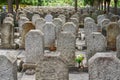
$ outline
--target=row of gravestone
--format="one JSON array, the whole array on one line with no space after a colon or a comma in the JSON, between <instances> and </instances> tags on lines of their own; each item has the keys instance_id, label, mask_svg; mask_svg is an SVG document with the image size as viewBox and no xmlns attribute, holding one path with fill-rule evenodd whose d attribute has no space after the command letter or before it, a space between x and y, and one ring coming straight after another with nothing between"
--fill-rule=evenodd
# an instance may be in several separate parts
<instances>
[{"instance_id":1,"label":"row of gravestone","mask_svg":"<svg viewBox=\"0 0 120 80\"><path fill-rule=\"evenodd\" d=\"M96 25L94 20L89 17L85 18L84 23L84 28L86 36L87 51L88 61L89 78L89 80L120 80L120 71L119 67L120 61L118 58L120 58L119 53L120 55L119 49L120 51L119 47L120 43L120 28L119 21L114 22L110 22L110 20L105 18L106 17L102 15L103 20L102 18L101 20L99 17L98 21L98 25L100 22L100 27L99 27ZM102 28L102 32L98 30L103 27L107 27L105 29L106 31L106 35L103 34L103 30ZM111 50L115 50L115 48L117 48L117 52L115 52L111 51ZM108 52L107 49L108 48L110 49Z\"/></svg>"},{"instance_id":2,"label":"row of gravestone","mask_svg":"<svg viewBox=\"0 0 120 80\"><path fill-rule=\"evenodd\" d=\"M68 66L75 66L75 60L74 62L75 56L75 48L77 28L78 28L76 24L74 24L75 20L77 20L78 19L73 20L75 18L70 19L74 21L72 22L74 23L70 22L66 22L64 16L61 15L59 18L56 18L53 20L53 24L52 22L48 20L48 23L47 20L43 26L43 28L29 31L27 35L26 34L25 45L26 60L26 64L29 63L33 64L37 64L36 71L36 80L46 79L47 80L52 80L50 79L57 80L61 79L64 80L68 80ZM57 38L57 49L55 53L51 54L45 54L44 51L44 47L48 47L45 42L45 45L44 43L46 40L48 45L50 41L51 46L52 45L56 44L50 40L53 40L55 41L55 38ZM35 43L31 45L32 42L36 42ZM30 49L34 47L36 49ZM63 20L63 22L61 22L61 19ZM64 23L64 24L62 27L61 25ZM55 37L55 32L57 36ZM54 39L50 39L53 38L54 36ZM36 23L37 19L35 22ZM40 25L39 27L41 27ZM57 32L59 33L56 33ZM51 43L52 42L52 44Z\"/></svg>"},{"instance_id":3,"label":"row of gravestone","mask_svg":"<svg viewBox=\"0 0 120 80\"><path fill-rule=\"evenodd\" d=\"M120 17L116 15L112 16L113 20L112 21L107 18L103 15L99 15L98 18L98 22L99 20L98 24L100 24L101 30L103 35L106 37L107 41L108 49L116 50L116 39L120 32L119 30L120 30L119 26L120 28L119 21L120 23L119 18Z\"/></svg>"},{"instance_id":4,"label":"row of gravestone","mask_svg":"<svg viewBox=\"0 0 120 80\"><path fill-rule=\"evenodd\" d=\"M27 21L22 25L22 29L21 33L22 38L21 39L25 41L25 50L26 62L24 63L33 64L37 65L36 70L36 80L46 79L47 80L52 80L50 79L56 80L60 80L60 79L64 80L68 80L68 65L70 66L74 66L75 64L74 60L75 56L75 48L76 34L77 28L75 24L71 22L68 22L64 24L63 29L60 33L58 37L57 38L57 52L56 50L55 54L45 54L44 51L44 46L47 46L44 44L45 38L48 38L46 44L49 44L49 41L51 45L51 40L52 41L55 40L55 25L53 24L54 22L57 26L59 23L57 24L57 22L58 20L60 23L60 26L62 22L59 21L62 21L58 18L59 19L55 19L53 22L45 22L45 24L43 30L48 30L44 33L45 32L40 29L35 29L33 22ZM17 80L17 71L13 69L16 69L16 60L14 57L11 62L8 56L7 58L8 54L6 55L5 55L0 54L0 58L2 59L4 55L4 60L1 61L1 64L5 62L2 61L9 61L5 65L11 68L9 69L5 67L5 69L2 69L4 65L4 64L2 65L0 67L1 69L1 75L3 75L2 73L5 73L4 76L0 78L2 80L6 79L13 80ZM7 44L9 43L11 38L14 39L9 35L6 33L9 31L11 31L11 27L13 30L13 25L9 26L9 24L7 24L2 28L4 29L3 33L7 36L3 36L5 37L0 39L4 39ZM45 37L46 34L49 37ZM52 39L53 37L51 36L54 36L54 39ZM13 32L8 32L11 33L15 33ZM14 43L10 43L10 45L12 44ZM41 19L36 19L39 20ZM12 41L14 41L13 39ZM53 43L52 46L54 43L52 42Z\"/></svg>"},{"instance_id":5,"label":"row of gravestone","mask_svg":"<svg viewBox=\"0 0 120 80\"><path fill-rule=\"evenodd\" d=\"M36 72L35 76L36 74L35 80L42 80L44 79L49 80L53 79L51 80L61 80L59 79L65 80L69 80L68 71L68 67L65 61L63 61L60 57L60 53L57 54L57 53L53 54L49 54L39 55L39 60L37 62L39 63L36 63L35 74ZM0 65L1 63L0 68L0 80L18 80L17 75L17 59L15 55L17 52L18 51L13 51L7 50L9 51L5 50L1 50L0 53ZM38 32L39 34L39 31Z\"/></svg>"},{"instance_id":6,"label":"row of gravestone","mask_svg":"<svg viewBox=\"0 0 120 80\"><path fill-rule=\"evenodd\" d=\"M52 53L44 53L44 34L39 30L32 30L27 33L25 41L26 43L25 48L26 46L25 52L26 60L25 64L36 64L37 68L36 66L36 80L46 79L49 80L53 79L54 80L60 80L58 79L68 80L68 67L66 66L74 66L75 64L74 60L75 56L75 44L76 38L74 34L69 32L64 32L66 31L61 32L59 37L57 47L58 47L56 52ZM32 46L31 44L32 42Z\"/></svg>"},{"instance_id":7,"label":"row of gravestone","mask_svg":"<svg viewBox=\"0 0 120 80\"><path fill-rule=\"evenodd\" d=\"M42 26L43 27L45 23L46 23L45 27L46 26L50 25L51 26L55 26L53 27L57 29L54 30L53 28L53 31L50 31L51 32L50 35L57 35L58 37L58 34L61 30L61 28L66 21L66 19L64 15L60 15L59 17L54 19L54 20L52 19L52 15L50 15L50 14L46 16L46 20L45 22L45 19L41 18L40 17L38 14L34 14L36 15L33 15L33 18L31 23L28 18L23 15L20 15L18 22L19 24L19 32L21 37L20 40L20 48L24 48L24 40L26 32L27 32L31 29L36 29L34 28L41 30L43 30ZM1 48L12 48L15 46L14 42L14 38L13 38L14 36L14 27L13 23L11 24L3 24L1 32L2 34L1 33L2 37L1 35L2 39L2 43L1 43L3 47ZM77 18L76 20L76 16L75 16L71 18L70 21L76 24L77 28L79 24ZM45 31L45 34L50 34L49 33L49 32L47 33L47 31ZM51 20L53 20L52 22L55 24L48 23L52 21ZM12 16L11 19L13 20ZM73 25L72 23L69 24ZM8 20L10 21L9 18ZM66 25L67 27L67 22ZM12 25L11 27L9 26ZM24 27L27 26L29 27ZM8 28L10 29L5 29ZM10 33L12 34L7 34ZM50 21L48 21L49 19ZM13 37L11 37L12 35ZM55 37L56 39L56 36ZM11 41L13 42L10 42ZM5 44L7 45L4 45ZM9 47L6 47L7 46ZM46 22L47 21L47 23Z\"/></svg>"},{"instance_id":8,"label":"row of gravestone","mask_svg":"<svg viewBox=\"0 0 120 80\"><path fill-rule=\"evenodd\" d=\"M68 80L68 69L67 65L73 65L74 67L75 50L75 43L76 39L75 34L74 34L71 32L64 31L60 33L60 35L58 41L58 48L56 53L54 54L44 54L44 33L39 30L30 30L26 35L25 41L26 45L25 43L26 61L26 63L36 64L37 65L36 70L36 80L46 79L49 80L54 79L52 80L57 80L61 79L64 80ZM18 71L14 70L16 66L16 61L14 57L13 60L14 61L10 61L8 57L7 59L8 54L6 55L0 55L1 60L2 59L4 58L5 59L1 61L1 71L1 75L3 75L2 73L5 73L4 76L0 78L1 80L6 79L13 80L17 80L16 77L17 72ZM2 62L3 61L8 61L6 65L6 66L10 67L8 71L7 69L9 68L2 69L5 62ZM13 72L9 72L10 69ZM60 51L60 55L59 53ZM3 63L3 66L2 64Z\"/></svg>"},{"instance_id":9,"label":"row of gravestone","mask_svg":"<svg viewBox=\"0 0 120 80\"><path fill-rule=\"evenodd\" d=\"M107 35L105 36L103 36L104 32L103 34L103 28L102 30L102 34L101 32L96 24L92 18L88 17L86 17L84 21L84 27L86 40L87 50L88 55L91 55L89 58L93 56L90 54L94 54L93 55L98 51L98 52L101 51L112 50L116 50L116 42L119 46L118 41L119 41L118 37L119 38L118 34L119 36L120 30L119 26L119 21L117 22L109 22L108 20L104 19L103 19L101 24L105 26L101 26L103 27L107 27L105 28L106 32ZM118 47L117 45L117 50L119 51Z\"/></svg>"},{"instance_id":10,"label":"row of gravestone","mask_svg":"<svg viewBox=\"0 0 120 80\"><path fill-rule=\"evenodd\" d=\"M64 54L63 58L68 61L68 64L75 62L74 61L75 54L74 53L75 45L76 34L77 32L77 28L75 24L71 22L67 22L65 23L65 21L62 22L60 18L56 18L51 22L48 21L47 23L43 18L38 18L40 19L36 19L35 23L36 27L35 30L42 31L40 32L44 34L44 43L43 41L41 45L39 45L38 44L38 42L39 44L41 40L39 40L35 39L39 37L34 36L36 37L33 36L34 38L27 36L26 34L29 33L29 30L25 30L25 28L23 29L24 31L24 36L26 35L26 39L24 43L25 43L25 49L27 54L30 53L31 55L25 55L29 57L27 59L30 59L30 61L33 60L32 63L33 61L35 62L38 60L34 60L39 58L36 58L40 56L37 56L39 55L38 51L40 46L45 45L41 48L45 49L43 48L46 47L57 46L57 51L62 52L60 53ZM37 48L35 49L30 49L34 46L35 47L37 47L37 44L38 45L38 49ZM64 16L61 16L63 21L64 19L65 20ZM35 45L31 45L32 42L35 42ZM68 32L68 35L67 33L63 34L61 33L63 32ZM23 25L22 29L24 26L24 24L28 23L27 22L23 24ZM70 44L65 44L65 43L69 43L70 40L70 42L71 44ZM30 28L30 24L29 26L25 26L27 27ZM55 44L55 41L57 41L57 44ZM33 58L34 55L35 57L34 57L35 59L31 59ZM71 43L72 44L73 44L74 46L72 46ZM72 55L69 55L70 53ZM63 25L64 22L65 24ZM23 37L24 38L25 40L25 37ZM33 39L28 39L31 38ZM38 54L36 55L33 54ZM72 19L74 19L73 17ZM76 18L75 20L77 20ZM73 36L73 40L72 38ZM70 47L69 45L70 45L71 45ZM69 54L67 54L68 52ZM64 41L65 39L65 42ZM73 48L70 48L71 47ZM30 57L31 56L31 58Z\"/></svg>"},{"instance_id":11,"label":"row of gravestone","mask_svg":"<svg viewBox=\"0 0 120 80\"><path fill-rule=\"evenodd\" d=\"M64 23L66 22L65 20L65 16L61 16L63 15L59 16L59 18L55 18L52 22L52 18L51 15L47 15L46 19L48 20L46 20L44 19L39 17L39 15L36 15L32 17L38 16L37 17L39 18L35 19L37 18L34 18L31 24L33 23L34 26L35 24L35 29L42 30L40 31L44 32L45 36L46 35L53 35L53 38L50 36L50 38L55 40L55 37L56 39L62 29L63 23L64 24L64 26L67 26L72 25L70 27L72 28L73 25L74 27L77 26L78 28L78 25L77 25L72 24L75 23L78 24L78 23L77 19L73 18L71 18L71 21L73 21L73 23L71 23L71 22L66 23L65 25ZM21 31L25 29L21 29L25 26L27 26L23 24L26 22L27 24L28 20L28 19L24 17L21 17L25 19L24 20L22 19L19 20L20 23L19 24L23 26L19 26L20 30L19 28L21 36L23 36L21 35L25 36L23 35L27 33L25 33L23 34L23 31ZM75 28L72 30L70 30L71 32L76 33L77 27L75 30ZM67 27L64 27L63 27L65 31L66 29L67 31ZM45 38L46 42L48 39ZM46 37L48 38L49 36ZM47 41L46 44L48 43ZM47 45L46 47L48 47ZM50 28L47 28L48 27Z\"/></svg>"}]
</instances>

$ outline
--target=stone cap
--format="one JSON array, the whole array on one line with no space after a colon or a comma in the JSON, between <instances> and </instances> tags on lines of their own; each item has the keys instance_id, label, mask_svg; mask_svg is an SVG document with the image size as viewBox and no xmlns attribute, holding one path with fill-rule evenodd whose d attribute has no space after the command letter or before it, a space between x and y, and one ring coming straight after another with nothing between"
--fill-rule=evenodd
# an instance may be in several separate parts
<instances>
[{"instance_id":1,"label":"stone cap","mask_svg":"<svg viewBox=\"0 0 120 80\"><path fill-rule=\"evenodd\" d=\"M14 63L17 59L17 55L21 52L14 50L0 50L0 56L4 56L12 63Z\"/></svg>"},{"instance_id":2,"label":"stone cap","mask_svg":"<svg viewBox=\"0 0 120 80\"><path fill-rule=\"evenodd\" d=\"M44 56L43 60L55 60L62 61L66 66L67 68L67 64L66 61L62 60L61 56L61 52L57 51L58 52L49 53L45 53Z\"/></svg>"},{"instance_id":3,"label":"stone cap","mask_svg":"<svg viewBox=\"0 0 120 80\"><path fill-rule=\"evenodd\" d=\"M52 57L50 58L55 57L59 57L60 56L60 52L56 52L52 53L45 53L44 56L47 57Z\"/></svg>"},{"instance_id":4,"label":"stone cap","mask_svg":"<svg viewBox=\"0 0 120 80\"><path fill-rule=\"evenodd\" d=\"M116 52L100 52L96 53L92 58L90 58L88 62L89 62L89 65L93 63L95 60L100 59L106 59L104 58L108 59L108 58L112 60L114 60L120 62L120 61L116 56Z\"/></svg>"}]
</instances>

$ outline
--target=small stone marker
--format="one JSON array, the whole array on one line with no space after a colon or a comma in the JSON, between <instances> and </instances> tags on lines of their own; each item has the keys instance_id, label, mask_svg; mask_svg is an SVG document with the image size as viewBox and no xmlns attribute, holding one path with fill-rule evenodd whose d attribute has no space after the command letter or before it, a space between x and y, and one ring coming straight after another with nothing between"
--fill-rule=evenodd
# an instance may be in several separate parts
<instances>
[{"instance_id":1,"label":"small stone marker","mask_svg":"<svg viewBox=\"0 0 120 80\"><path fill-rule=\"evenodd\" d=\"M67 65L63 62L65 61L63 61L59 58L60 54L56 54L52 53L54 54L45 54L44 59L38 63L36 70L36 80L69 80L68 69Z\"/></svg>"}]
</instances>

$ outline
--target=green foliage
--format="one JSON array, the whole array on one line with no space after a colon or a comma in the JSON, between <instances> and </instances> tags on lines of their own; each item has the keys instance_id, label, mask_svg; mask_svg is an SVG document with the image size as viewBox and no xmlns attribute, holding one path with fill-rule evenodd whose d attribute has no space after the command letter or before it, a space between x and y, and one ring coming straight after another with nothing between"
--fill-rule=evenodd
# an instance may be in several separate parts
<instances>
[{"instance_id":1,"label":"green foliage","mask_svg":"<svg viewBox=\"0 0 120 80\"><path fill-rule=\"evenodd\" d=\"M82 54L78 55L77 55L75 59L76 62L80 64L83 60L84 59L84 55Z\"/></svg>"},{"instance_id":2,"label":"green foliage","mask_svg":"<svg viewBox=\"0 0 120 80\"><path fill-rule=\"evenodd\" d=\"M38 6L36 5L43 6L74 6L74 1L76 0L19 0L21 4L29 5L33 5ZM78 5L79 7L83 7L87 5L88 4L89 5L93 5L94 1L102 1L100 0L78 0ZM7 0L0 0L0 6L5 5L7 4ZM114 0L111 0L111 6L114 6ZM118 0L118 4L117 4L119 8L120 6L120 0ZM15 0L13 0L14 5L15 4Z\"/></svg>"}]
</instances>

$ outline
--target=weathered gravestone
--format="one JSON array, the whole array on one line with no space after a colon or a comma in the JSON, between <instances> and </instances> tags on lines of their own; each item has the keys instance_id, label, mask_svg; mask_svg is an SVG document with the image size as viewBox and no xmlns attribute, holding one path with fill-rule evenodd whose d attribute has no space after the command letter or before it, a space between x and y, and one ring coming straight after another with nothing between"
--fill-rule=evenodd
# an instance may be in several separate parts
<instances>
[{"instance_id":1,"label":"weathered gravestone","mask_svg":"<svg viewBox=\"0 0 120 80\"><path fill-rule=\"evenodd\" d=\"M66 16L62 14L57 17L60 18L63 22L64 25L66 21Z\"/></svg>"},{"instance_id":2,"label":"weathered gravestone","mask_svg":"<svg viewBox=\"0 0 120 80\"><path fill-rule=\"evenodd\" d=\"M27 15L23 12L19 14L18 15L19 20L21 17L27 17Z\"/></svg>"},{"instance_id":3,"label":"weathered gravestone","mask_svg":"<svg viewBox=\"0 0 120 80\"><path fill-rule=\"evenodd\" d=\"M40 19L36 19L35 24L36 29L43 31L43 26L44 26L46 22L43 18L38 18Z\"/></svg>"},{"instance_id":4,"label":"weathered gravestone","mask_svg":"<svg viewBox=\"0 0 120 80\"><path fill-rule=\"evenodd\" d=\"M117 22L120 18L120 16L116 15L112 15L110 19L112 22Z\"/></svg>"},{"instance_id":5,"label":"weathered gravestone","mask_svg":"<svg viewBox=\"0 0 120 80\"><path fill-rule=\"evenodd\" d=\"M25 39L26 35L30 30L35 29L35 26L31 23L33 22L28 21L30 22L25 22L22 26L23 30L22 31L20 42L20 48L23 49L25 48Z\"/></svg>"},{"instance_id":6,"label":"weathered gravestone","mask_svg":"<svg viewBox=\"0 0 120 80\"><path fill-rule=\"evenodd\" d=\"M36 20L40 18L40 15L38 14L33 14L32 19L33 24L35 25Z\"/></svg>"},{"instance_id":7,"label":"weathered gravestone","mask_svg":"<svg viewBox=\"0 0 120 80\"><path fill-rule=\"evenodd\" d=\"M30 31L26 34L25 45L25 51L26 55L25 53L26 57L26 62L30 63L34 63L33 64L38 62L40 60L41 54L43 58L44 48L44 43L43 38L44 40L44 34L39 30L32 30Z\"/></svg>"},{"instance_id":8,"label":"weathered gravestone","mask_svg":"<svg viewBox=\"0 0 120 80\"><path fill-rule=\"evenodd\" d=\"M120 20L118 20L118 24L120 28Z\"/></svg>"},{"instance_id":9,"label":"weathered gravestone","mask_svg":"<svg viewBox=\"0 0 120 80\"><path fill-rule=\"evenodd\" d=\"M58 37L62 29L63 24L61 19L59 18L54 18L53 22L56 26L56 39Z\"/></svg>"},{"instance_id":10,"label":"weathered gravestone","mask_svg":"<svg viewBox=\"0 0 120 80\"><path fill-rule=\"evenodd\" d=\"M48 48L52 47L50 46L55 46L55 38L56 34L55 29L56 31L55 26L54 24L50 22L46 22L44 26L43 25L44 38L44 46Z\"/></svg>"},{"instance_id":11,"label":"weathered gravestone","mask_svg":"<svg viewBox=\"0 0 120 80\"><path fill-rule=\"evenodd\" d=\"M110 20L108 19L103 19L100 24L101 28L103 28L107 26L110 22Z\"/></svg>"},{"instance_id":12,"label":"weathered gravestone","mask_svg":"<svg viewBox=\"0 0 120 80\"><path fill-rule=\"evenodd\" d=\"M75 65L75 60L74 62L75 56L75 46L76 38L74 34L73 33L65 32L61 32L58 38L57 45L57 51L61 52L61 57L63 60L64 61L68 64L66 65L73 66Z\"/></svg>"},{"instance_id":13,"label":"weathered gravestone","mask_svg":"<svg viewBox=\"0 0 120 80\"><path fill-rule=\"evenodd\" d=\"M116 39L116 46L117 52L117 56L120 60L120 34L119 34Z\"/></svg>"},{"instance_id":14,"label":"weathered gravestone","mask_svg":"<svg viewBox=\"0 0 120 80\"><path fill-rule=\"evenodd\" d=\"M76 26L77 32L79 27L79 22L77 18L70 18L70 22L73 22Z\"/></svg>"},{"instance_id":15,"label":"weathered gravestone","mask_svg":"<svg viewBox=\"0 0 120 80\"><path fill-rule=\"evenodd\" d=\"M69 80L68 69L67 65L64 63L64 61L59 58L60 54L45 54L44 59L40 61L39 62L36 69L36 80Z\"/></svg>"},{"instance_id":16,"label":"weathered gravestone","mask_svg":"<svg viewBox=\"0 0 120 80\"><path fill-rule=\"evenodd\" d=\"M99 15L97 18L97 22L98 24L101 23L102 20L107 18L106 17L105 15Z\"/></svg>"},{"instance_id":17,"label":"weathered gravestone","mask_svg":"<svg viewBox=\"0 0 120 80\"><path fill-rule=\"evenodd\" d=\"M84 21L84 25L88 22L93 22L94 23L95 22L94 19L93 19L90 17L85 17Z\"/></svg>"},{"instance_id":18,"label":"weathered gravestone","mask_svg":"<svg viewBox=\"0 0 120 80\"><path fill-rule=\"evenodd\" d=\"M94 32L90 34L89 39L87 43L87 59L89 59L97 52L105 52L107 47L107 43L106 39L101 33L97 32Z\"/></svg>"},{"instance_id":19,"label":"weathered gravestone","mask_svg":"<svg viewBox=\"0 0 120 80\"><path fill-rule=\"evenodd\" d=\"M76 13L70 17L72 18L76 18L78 21L79 23L79 15L80 14Z\"/></svg>"},{"instance_id":20,"label":"weathered gravestone","mask_svg":"<svg viewBox=\"0 0 120 80\"><path fill-rule=\"evenodd\" d=\"M31 22L32 20L33 12L28 10L26 13L27 17Z\"/></svg>"},{"instance_id":21,"label":"weathered gravestone","mask_svg":"<svg viewBox=\"0 0 120 80\"><path fill-rule=\"evenodd\" d=\"M5 20L4 18L3 23L8 22L8 21L12 22L13 26L14 24L14 19L11 17L5 17Z\"/></svg>"},{"instance_id":22,"label":"weathered gravestone","mask_svg":"<svg viewBox=\"0 0 120 80\"><path fill-rule=\"evenodd\" d=\"M89 80L120 80L120 60L116 57L114 52L109 52L111 53L107 52L102 52L104 53L96 53L89 61L89 66L88 64L89 70Z\"/></svg>"},{"instance_id":23,"label":"weathered gravestone","mask_svg":"<svg viewBox=\"0 0 120 80\"><path fill-rule=\"evenodd\" d=\"M14 15L10 13L8 13L7 16L8 17L14 18Z\"/></svg>"},{"instance_id":24,"label":"weathered gravestone","mask_svg":"<svg viewBox=\"0 0 120 80\"><path fill-rule=\"evenodd\" d=\"M62 31L72 33L75 35L76 35L77 31L76 25L72 22L68 22L64 24L62 28Z\"/></svg>"},{"instance_id":25,"label":"weathered gravestone","mask_svg":"<svg viewBox=\"0 0 120 80\"><path fill-rule=\"evenodd\" d=\"M18 20L19 32L21 36L23 28L22 27L25 22L29 21L30 20L26 17L22 17Z\"/></svg>"},{"instance_id":26,"label":"weathered gravestone","mask_svg":"<svg viewBox=\"0 0 120 80\"><path fill-rule=\"evenodd\" d=\"M12 21L4 21L4 22L1 29L1 48L10 49L14 48L14 27Z\"/></svg>"},{"instance_id":27,"label":"weathered gravestone","mask_svg":"<svg viewBox=\"0 0 120 80\"><path fill-rule=\"evenodd\" d=\"M84 26L85 35L86 45L89 39L89 35L93 32L97 32L98 29L96 24L93 22L87 22Z\"/></svg>"},{"instance_id":28,"label":"weathered gravestone","mask_svg":"<svg viewBox=\"0 0 120 80\"><path fill-rule=\"evenodd\" d=\"M107 46L109 50L114 50L115 52L116 48L116 39L119 34L120 34L120 30L119 26L116 22L112 22L108 24L110 25L107 26Z\"/></svg>"},{"instance_id":29,"label":"weathered gravestone","mask_svg":"<svg viewBox=\"0 0 120 80\"><path fill-rule=\"evenodd\" d=\"M45 17L45 21L48 22L52 22L53 20L53 16L51 14L47 14Z\"/></svg>"},{"instance_id":30,"label":"weathered gravestone","mask_svg":"<svg viewBox=\"0 0 120 80\"><path fill-rule=\"evenodd\" d=\"M102 32L102 33L105 37L107 34L106 33L106 29L108 25L110 22L110 20L108 19L103 19L100 24Z\"/></svg>"},{"instance_id":31,"label":"weathered gravestone","mask_svg":"<svg viewBox=\"0 0 120 80\"><path fill-rule=\"evenodd\" d=\"M2 51L0 51L0 80L17 80L17 58L12 54L8 52Z\"/></svg>"}]
</instances>

